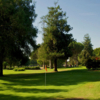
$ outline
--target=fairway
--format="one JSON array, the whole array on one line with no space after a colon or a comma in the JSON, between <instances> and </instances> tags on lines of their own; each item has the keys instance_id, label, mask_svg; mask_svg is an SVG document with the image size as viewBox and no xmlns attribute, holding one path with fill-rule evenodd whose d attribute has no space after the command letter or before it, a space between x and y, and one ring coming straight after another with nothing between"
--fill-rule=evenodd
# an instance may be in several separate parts
<instances>
[{"instance_id":1,"label":"fairway","mask_svg":"<svg viewBox=\"0 0 100 100\"><path fill-rule=\"evenodd\" d=\"M84 67L80 68L58 68L58 72L53 72L53 69L47 69L46 78L46 87L45 84L45 70L28 70L20 72L16 72L12 70L4 70L4 77L0 77L0 100L84 100L91 99L89 100L96 99L100 100L100 71L89 71Z\"/></svg>"}]
</instances>

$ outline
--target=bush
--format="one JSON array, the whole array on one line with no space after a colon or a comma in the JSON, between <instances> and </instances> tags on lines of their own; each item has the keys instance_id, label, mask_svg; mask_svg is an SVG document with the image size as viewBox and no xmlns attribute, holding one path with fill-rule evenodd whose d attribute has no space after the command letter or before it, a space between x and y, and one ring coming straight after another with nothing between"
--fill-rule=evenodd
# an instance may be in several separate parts
<instances>
[{"instance_id":1,"label":"bush","mask_svg":"<svg viewBox=\"0 0 100 100\"><path fill-rule=\"evenodd\" d=\"M40 67L38 66L27 66L23 68L30 70L40 69Z\"/></svg>"},{"instance_id":2,"label":"bush","mask_svg":"<svg viewBox=\"0 0 100 100\"><path fill-rule=\"evenodd\" d=\"M100 58L96 57L93 57L89 58L86 62L86 68L89 69L93 69L94 70L100 68Z\"/></svg>"},{"instance_id":3,"label":"bush","mask_svg":"<svg viewBox=\"0 0 100 100\"><path fill-rule=\"evenodd\" d=\"M14 71L25 71L25 68L14 68Z\"/></svg>"},{"instance_id":4,"label":"bush","mask_svg":"<svg viewBox=\"0 0 100 100\"><path fill-rule=\"evenodd\" d=\"M15 68L9 67L5 69L9 70L13 70Z\"/></svg>"}]
</instances>

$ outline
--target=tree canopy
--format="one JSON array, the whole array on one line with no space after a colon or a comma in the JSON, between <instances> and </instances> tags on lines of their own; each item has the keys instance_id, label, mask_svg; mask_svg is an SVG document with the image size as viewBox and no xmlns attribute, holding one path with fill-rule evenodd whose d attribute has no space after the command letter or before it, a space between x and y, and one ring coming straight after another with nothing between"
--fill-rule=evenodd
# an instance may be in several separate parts
<instances>
[{"instance_id":1,"label":"tree canopy","mask_svg":"<svg viewBox=\"0 0 100 100\"><path fill-rule=\"evenodd\" d=\"M100 57L100 47L93 50L93 55L99 57Z\"/></svg>"},{"instance_id":2,"label":"tree canopy","mask_svg":"<svg viewBox=\"0 0 100 100\"><path fill-rule=\"evenodd\" d=\"M85 34L84 37L84 42L83 43L84 47L82 51L79 56L79 60L84 66L86 62L89 58L90 57L93 55L93 50L92 46L93 46L91 42L91 40L89 36L89 34Z\"/></svg>"},{"instance_id":3,"label":"tree canopy","mask_svg":"<svg viewBox=\"0 0 100 100\"><path fill-rule=\"evenodd\" d=\"M43 32L43 43L46 51L49 56L54 59L54 71L57 71L57 59L60 58L69 58L67 57L71 56L70 48L68 46L73 39L72 36L73 35L68 33L71 29L72 31L72 27L69 25L67 23L66 13L63 12L59 5L57 7L55 4L55 7L48 7L48 14L42 17L42 21L44 25L43 30L44 34Z\"/></svg>"},{"instance_id":4,"label":"tree canopy","mask_svg":"<svg viewBox=\"0 0 100 100\"><path fill-rule=\"evenodd\" d=\"M36 5L32 4L31 5L29 4L33 2L30 0L0 0L0 76L2 76L3 75L2 70L2 64L5 57L14 56L16 55L11 55L11 52L17 52L16 49L17 49L26 54L29 54L32 47L35 47L35 38L37 33L37 29L34 27L32 23L34 22L36 17L35 10L35 6Z\"/></svg>"},{"instance_id":5,"label":"tree canopy","mask_svg":"<svg viewBox=\"0 0 100 100\"><path fill-rule=\"evenodd\" d=\"M70 43L69 46L71 47L72 55L70 58L71 62L74 62L78 67L78 56L81 52L83 50L84 46L83 44L79 42L74 41Z\"/></svg>"}]
</instances>

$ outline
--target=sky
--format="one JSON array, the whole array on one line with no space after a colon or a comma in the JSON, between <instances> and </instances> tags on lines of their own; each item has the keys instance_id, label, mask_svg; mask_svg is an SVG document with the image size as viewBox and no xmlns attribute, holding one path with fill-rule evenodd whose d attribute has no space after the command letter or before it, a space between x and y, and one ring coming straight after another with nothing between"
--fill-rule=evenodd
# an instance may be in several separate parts
<instances>
[{"instance_id":1,"label":"sky","mask_svg":"<svg viewBox=\"0 0 100 100\"><path fill-rule=\"evenodd\" d=\"M58 3L64 12L66 12L66 17L68 17L68 24L72 27L74 28L68 33L72 33L75 40L76 38L77 42L82 42L84 41L83 36L84 38L84 35L88 33L91 39L91 42L93 46L93 49L100 47L100 0L59 0ZM43 42L42 39L43 35L42 34L42 24L38 22L42 21L41 20L41 17L47 15L48 13L48 8L46 7L50 7L54 6L54 2L58 1L56 0L32 0L36 2L35 6L35 10L37 15L37 17L34 23L32 24L38 28L38 36L37 34L38 38L37 36L36 41L37 44L41 44Z\"/></svg>"}]
</instances>

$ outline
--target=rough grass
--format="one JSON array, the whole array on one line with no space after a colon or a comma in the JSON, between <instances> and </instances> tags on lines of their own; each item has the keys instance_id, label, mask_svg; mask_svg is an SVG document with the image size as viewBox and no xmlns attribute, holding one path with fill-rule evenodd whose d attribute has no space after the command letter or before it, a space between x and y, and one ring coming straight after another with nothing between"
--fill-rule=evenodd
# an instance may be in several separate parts
<instances>
[{"instance_id":1,"label":"rough grass","mask_svg":"<svg viewBox=\"0 0 100 100\"><path fill-rule=\"evenodd\" d=\"M89 71L84 67L82 68L59 68L58 71L60 72L53 72L53 69L48 69L47 73L46 74L46 87L45 84L45 70L28 70L20 72L16 72L12 70L4 70L4 77L0 77L0 100L85 100L90 99L90 100L94 99L99 100L100 98L100 71Z\"/></svg>"}]
</instances>

